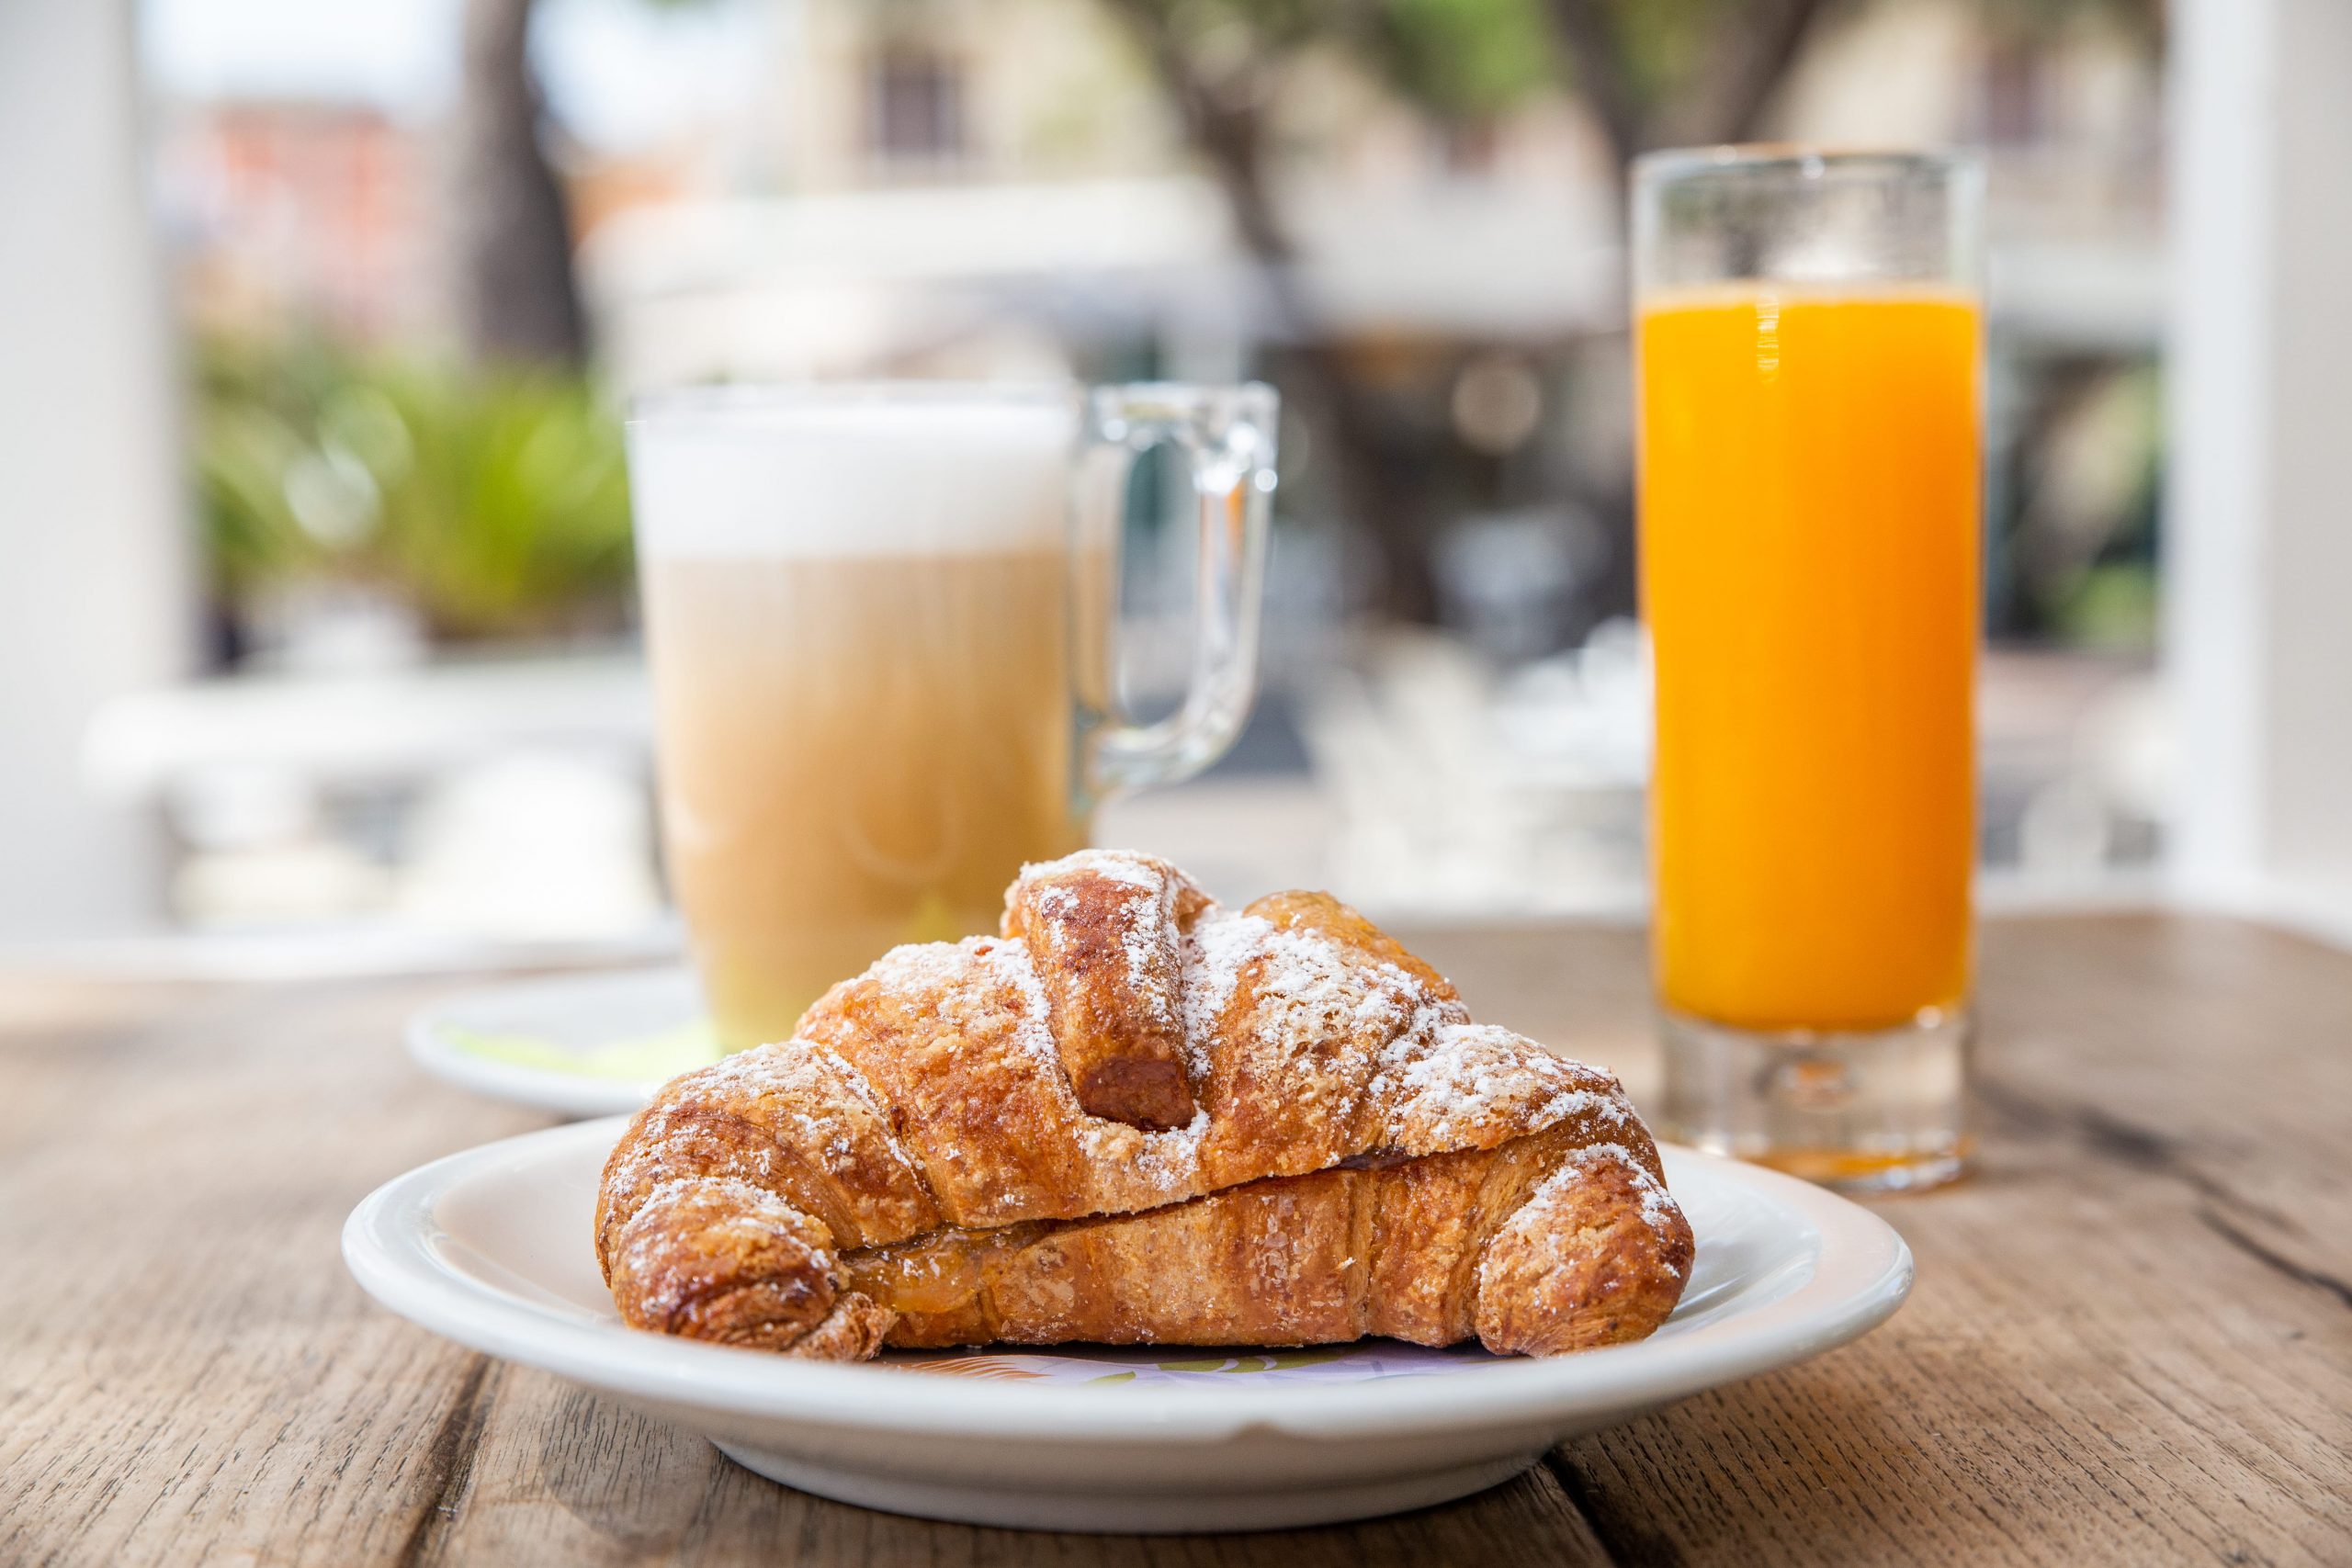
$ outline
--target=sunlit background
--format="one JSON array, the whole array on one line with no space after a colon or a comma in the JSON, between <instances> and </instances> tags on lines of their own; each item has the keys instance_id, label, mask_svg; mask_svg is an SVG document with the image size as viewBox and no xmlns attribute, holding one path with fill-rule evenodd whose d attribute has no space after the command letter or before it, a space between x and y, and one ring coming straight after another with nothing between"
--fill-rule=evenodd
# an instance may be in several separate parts
<instances>
[{"instance_id":1,"label":"sunlit background","mask_svg":"<svg viewBox=\"0 0 2352 1568\"><path fill-rule=\"evenodd\" d=\"M71 801L0 892L0 935L194 931L223 953L453 957L660 947L671 942L650 823L648 703L636 654L620 412L633 393L684 383L827 377L1272 379L1287 405L1261 706L1241 745L1204 780L1108 808L1100 836L1170 853L1225 893L1329 885L1385 916L1637 910L1647 702L1634 603L1622 170L1645 147L1754 139L1982 147L1991 169L1983 858L1995 897L2098 897L2139 886L2164 855L2176 750L2156 671L2165 303L2164 7L2148 0L147 0L133 12L149 209L119 221L162 234L160 276L124 278L127 314L161 290L155 396L126 403L131 434L177 437L164 487L182 526L59 547L113 586L42 593L41 676L0 687L11 733L71 738L13 787ZM1147 707L1181 681L1190 541L1147 513L1131 543L1125 675Z\"/></svg>"}]
</instances>

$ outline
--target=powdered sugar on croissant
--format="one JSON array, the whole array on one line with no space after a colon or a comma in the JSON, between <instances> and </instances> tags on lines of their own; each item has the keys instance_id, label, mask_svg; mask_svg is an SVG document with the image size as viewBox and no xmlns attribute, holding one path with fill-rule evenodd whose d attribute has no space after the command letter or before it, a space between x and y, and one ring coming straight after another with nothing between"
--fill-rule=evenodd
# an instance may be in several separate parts
<instances>
[{"instance_id":1,"label":"powdered sugar on croissant","mask_svg":"<svg viewBox=\"0 0 2352 1568\"><path fill-rule=\"evenodd\" d=\"M625 1320L644 1328L842 1359L869 1357L883 1344L1099 1341L1216 1344L1327 1342L1381 1333L1441 1345L1476 1336L1496 1351L1557 1352L1648 1334L1679 1300L1692 1252L1689 1226L1666 1191L1653 1144L1611 1076L1471 1020L1448 982L1351 909L1322 894L1283 893L1230 912L1162 861L1098 850L1028 869L1009 893L1005 936L899 948L813 1007L794 1036L674 1080L633 1123L606 1167L596 1222L599 1255Z\"/></svg>"}]
</instances>

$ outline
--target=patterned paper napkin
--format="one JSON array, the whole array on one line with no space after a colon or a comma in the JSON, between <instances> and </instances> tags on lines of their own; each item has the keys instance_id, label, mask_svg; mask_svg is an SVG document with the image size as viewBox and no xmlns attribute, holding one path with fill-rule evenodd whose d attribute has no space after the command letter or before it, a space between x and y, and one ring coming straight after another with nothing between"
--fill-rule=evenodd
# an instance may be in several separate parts
<instances>
[{"instance_id":1,"label":"patterned paper napkin","mask_svg":"<svg viewBox=\"0 0 2352 1568\"><path fill-rule=\"evenodd\" d=\"M880 1364L899 1370L977 1378L1106 1386L1157 1384L1216 1384L1241 1374L1268 1382L1351 1382L1398 1376L1451 1373L1505 1362L1473 1345L1436 1350L1389 1339L1369 1339L1339 1346L1237 1351L1217 1348L1066 1347L1048 1351L988 1349L956 1352L905 1352L884 1356Z\"/></svg>"}]
</instances>

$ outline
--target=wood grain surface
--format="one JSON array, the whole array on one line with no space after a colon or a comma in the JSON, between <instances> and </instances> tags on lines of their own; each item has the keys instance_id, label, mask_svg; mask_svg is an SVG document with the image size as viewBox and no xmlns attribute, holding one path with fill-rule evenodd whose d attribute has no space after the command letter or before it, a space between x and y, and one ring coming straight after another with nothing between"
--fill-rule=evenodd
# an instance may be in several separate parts
<instances>
[{"instance_id":1,"label":"wood grain surface","mask_svg":"<svg viewBox=\"0 0 2352 1568\"><path fill-rule=\"evenodd\" d=\"M2352 957L2246 925L2154 915L1995 921L1985 931L1983 1172L1955 1190L1878 1205L1917 1251L1919 1288L1887 1328L1817 1361L1716 1392L1555 1452L1544 1466L1480 1498L1354 1527L1244 1537L1069 1538L925 1524L808 1498L737 1470L704 1445L553 1379L464 1351L371 1306L342 1270L335 1246L342 1216L374 1184L431 1156L543 1123L427 1082L397 1052L400 1020L448 985L416 981L197 988L0 979L0 1564L1069 1563L1074 1564L2352 1563ZM1456 979L1478 1014L1621 1067L1640 1099L1652 1073L1638 937L1620 930L1399 932Z\"/></svg>"}]
</instances>

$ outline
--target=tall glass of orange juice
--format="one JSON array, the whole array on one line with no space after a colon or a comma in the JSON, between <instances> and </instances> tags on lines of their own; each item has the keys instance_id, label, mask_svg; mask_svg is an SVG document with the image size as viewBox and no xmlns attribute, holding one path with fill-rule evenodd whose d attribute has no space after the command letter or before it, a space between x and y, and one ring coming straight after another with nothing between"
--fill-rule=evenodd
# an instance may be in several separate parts
<instances>
[{"instance_id":1,"label":"tall glass of orange juice","mask_svg":"<svg viewBox=\"0 0 2352 1568\"><path fill-rule=\"evenodd\" d=\"M1655 661L1656 720L1651 811L1655 975L1668 1067L1664 1118L1681 1138L1846 1187L1909 1188L1952 1179L1965 1165L1974 814L1973 689L1979 622L1980 442L1979 177L1972 163L1938 156L1733 148L1655 154L1635 166L1634 235L1641 592Z\"/></svg>"}]
</instances>

